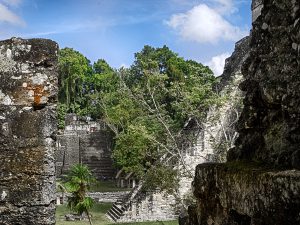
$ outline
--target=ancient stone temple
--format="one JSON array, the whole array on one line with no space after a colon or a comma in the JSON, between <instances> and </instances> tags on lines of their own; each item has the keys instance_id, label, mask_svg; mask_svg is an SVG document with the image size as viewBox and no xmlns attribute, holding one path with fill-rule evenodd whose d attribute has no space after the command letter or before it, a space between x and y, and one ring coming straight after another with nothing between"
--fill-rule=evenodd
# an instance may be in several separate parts
<instances>
[{"instance_id":1,"label":"ancient stone temple","mask_svg":"<svg viewBox=\"0 0 300 225\"><path fill-rule=\"evenodd\" d=\"M93 121L88 117L81 117L74 114L67 114L65 121L65 129L57 137L57 150L55 155L56 161L56 173L57 177L67 173L68 170L74 165L80 163L87 165L98 180L102 180L113 179L116 174L116 170L113 166L112 153L113 135L105 124L100 121Z\"/></svg>"},{"instance_id":2,"label":"ancient stone temple","mask_svg":"<svg viewBox=\"0 0 300 225\"><path fill-rule=\"evenodd\" d=\"M245 81L241 84L241 88L246 94L244 101L244 107L237 126L239 137L235 143L236 147L230 150L227 156L228 162L224 164L203 164L197 166L194 182L194 194L197 199L197 205L189 208L189 218L186 224L194 225L199 224L229 225L233 224L254 225L262 225L269 224L278 225L287 224L292 225L300 224L300 129L300 14L300 2L295 0L284 1L276 0L254 0L252 5L253 9L253 26L250 43L250 54L243 66L242 71Z\"/></svg>"},{"instance_id":3,"label":"ancient stone temple","mask_svg":"<svg viewBox=\"0 0 300 225\"><path fill-rule=\"evenodd\" d=\"M58 45L53 41L42 39L33 39L27 40L16 38L9 39L11 40L0 41L0 224L11 225L23 225L27 224L46 225L55 224L55 179L54 156L55 142L53 138L57 126L56 119L57 67L57 59Z\"/></svg>"}]
</instances>

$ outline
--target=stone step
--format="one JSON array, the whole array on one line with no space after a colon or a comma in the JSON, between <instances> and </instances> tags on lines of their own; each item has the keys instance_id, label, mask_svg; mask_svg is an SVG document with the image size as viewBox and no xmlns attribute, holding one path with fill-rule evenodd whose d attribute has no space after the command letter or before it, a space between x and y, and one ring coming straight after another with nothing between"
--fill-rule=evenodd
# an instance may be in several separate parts
<instances>
[{"instance_id":1,"label":"stone step","mask_svg":"<svg viewBox=\"0 0 300 225\"><path fill-rule=\"evenodd\" d=\"M124 215L124 211L121 211L118 207L114 207L114 205L108 212L107 214L115 221L117 221L120 217Z\"/></svg>"},{"instance_id":2,"label":"stone step","mask_svg":"<svg viewBox=\"0 0 300 225\"><path fill-rule=\"evenodd\" d=\"M110 211L109 210L106 214L107 217L112 220L116 222L117 222L117 219L114 214Z\"/></svg>"},{"instance_id":3,"label":"stone step","mask_svg":"<svg viewBox=\"0 0 300 225\"><path fill-rule=\"evenodd\" d=\"M115 205L112 206L114 207L110 208L118 214L118 215L122 215L124 212L125 211Z\"/></svg>"},{"instance_id":4,"label":"stone step","mask_svg":"<svg viewBox=\"0 0 300 225\"><path fill-rule=\"evenodd\" d=\"M116 221L122 216L123 216L126 209L124 206L117 203L118 201L114 203L112 207L108 212L107 215L113 219L115 221Z\"/></svg>"}]
</instances>

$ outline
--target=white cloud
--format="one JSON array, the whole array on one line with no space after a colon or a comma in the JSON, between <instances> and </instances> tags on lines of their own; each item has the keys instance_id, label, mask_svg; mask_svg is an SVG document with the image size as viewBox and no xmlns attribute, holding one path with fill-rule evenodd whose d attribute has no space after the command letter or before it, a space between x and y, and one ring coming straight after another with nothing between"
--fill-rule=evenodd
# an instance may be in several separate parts
<instances>
[{"instance_id":1,"label":"white cloud","mask_svg":"<svg viewBox=\"0 0 300 225\"><path fill-rule=\"evenodd\" d=\"M201 4L194 7L190 10L185 13L181 13L172 15L170 19L165 23L169 26L178 32L181 37L186 40L199 42L200 43L216 43L221 40L237 41L238 40L247 34L247 32L242 30L238 27L231 24L223 17L220 11L222 7L228 7L232 10L233 5L231 5L229 0L214 0L222 3L220 6L221 8L212 8L205 4Z\"/></svg>"},{"instance_id":2,"label":"white cloud","mask_svg":"<svg viewBox=\"0 0 300 225\"><path fill-rule=\"evenodd\" d=\"M216 56L212 57L210 61L204 64L210 67L214 73L215 76L218 76L222 74L224 69L225 64L225 60L230 56L230 54L226 52Z\"/></svg>"},{"instance_id":3,"label":"white cloud","mask_svg":"<svg viewBox=\"0 0 300 225\"><path fill-rule=\"evenodd\" d=\"M22 0L0 0L0 2L2 2L7 5L13 6L17 6L20 5Z\"/></svg>"},{"instance_id":4,"label":"white cloud","mask_svg":"<svg viewBox=\"0 0 300 225\"><path fill-rule=\"evenodd\" d=\"M0 4L0 23L2 22L11 23L9 24L24 26L25 24L25 22L18 16L13 12L5 5L1 3Z\"/></svg>"}]
</instances>

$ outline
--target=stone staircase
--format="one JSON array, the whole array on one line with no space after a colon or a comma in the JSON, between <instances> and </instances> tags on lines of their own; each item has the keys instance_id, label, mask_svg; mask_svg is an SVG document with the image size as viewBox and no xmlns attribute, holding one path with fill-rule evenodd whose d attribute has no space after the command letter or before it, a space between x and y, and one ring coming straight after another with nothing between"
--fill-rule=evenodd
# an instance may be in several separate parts
<instances>
[{"instance_id":1,"label":"stone staircase","mask_svg":"<svg viewBox=\"0 0 300 225\"><path fill-rule=\"evenodd\" d=\"M112 167L113 162L110 156L103 156L102 158L90 157L91 158L86 157L82 157L82 163L88 166L92 172L94 176L100 180L105 179L110 179L114 177L116 173L116 169Z\"/></svg>"},{"instance_id":2,"label":"stone staircase","mask_svg":"<svg viewBox=\"0 0 300 225\"><path fill-rule=\"evenodd\" d=\"M106 215L107 217L115 222L117 222L119 218L120 219L123 215L124 217L124 213L127 209L121 200L118 200L114 203L113 204L112 208L108 211Z\"/></svg>"},{"instance_id":3,"label":"stone staircase","mask_svg":"<svg viewBox=\"0 0 300 225\"><path fill-rule=\"evenodd\" d=\"M113 205L110 210L106 213L106 216L111 220L115 222L118 222L121 217L125 215L125 211L127 211L129 207L131 202L137 195L140 191L142 187L142 182L141 182L136 186L134 187L130 193L126 196L117 200L117 201L113 203Z\"/></svg>"},{"instance_id":4,"label":"stone staircase","mask_svg":"<svg viewBox=\"0 0 300 225\"><path fill-rule=\"evenodd\" d=\"M100 180L104 179L110 179L115 178L116 170L113 166L113 162L111 156L111 145L110 141L111 141L108 131L98 131L89 134L80 136L80 154L81 162L89 167L92 172L96 178Z\"/></svg>"}]
</instances>

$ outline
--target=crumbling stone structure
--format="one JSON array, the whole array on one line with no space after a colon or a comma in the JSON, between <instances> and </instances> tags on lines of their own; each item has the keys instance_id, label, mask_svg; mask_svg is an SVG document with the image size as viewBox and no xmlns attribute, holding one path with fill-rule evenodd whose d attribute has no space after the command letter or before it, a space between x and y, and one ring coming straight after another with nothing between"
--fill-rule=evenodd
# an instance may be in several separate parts
<instances>
[{"instance_id":1,"label":"crumbling stone structure","mask_svg":"<svg viewBox=\"0 0 300 225\"><path fill-rule=\"evenodd\" d=\"M252 5L253 9L253 28L251 33L250 54L243 66L242 70L245 80L241 85L241 89L246 92L243 111L239 120L237 129L240 135L236 142L236 146L227 155L229 163L223 164L203 164L197 166L194 182L194 194L197 199L197 205L189 208L189 218L186 224L194 225L199 224L229 225L233 224L254 225L272 224L276 225L289 224L293 225L300 224L300 149L300 59L300 2L295 0L286 1L274 0L254 0Z\"/></svg>"},{"instance_id":2,"label":"crumbling stone structure","mask_svg":"<svg viewBox=\"0 0 300 225\"><path fill-rule=\"evenodd\" d=\"M13 38L9 40L0 41L0 224L9 225L33 224L34 225L49 225L55 224L55 176L54 157L55 141L52 139L57 127L56 118L57 72L57 59L58 45L53 41L42 39L34 39L26 40L18 38Z\"/></svg>"},{"instance_id":3,"label":"crumbling stone structure","mask_svg":"<svg viewBox=\"0 0 300 225\"><path fill-rule=\"evenodd\" d=\"M56 161L56 174L58 178L61 174L66 174L69 169L75 164L82 163L88 166L96 178L99 180L113 179L116 174L116 170L113 166L112 153L113 136L112 134L104 123L100 121L91 121L90 118L81 118L75 114L67 114L65 122L66 127L61 134L57 135L57 150L55 155Z\"/></svg>"}]
</instances>

